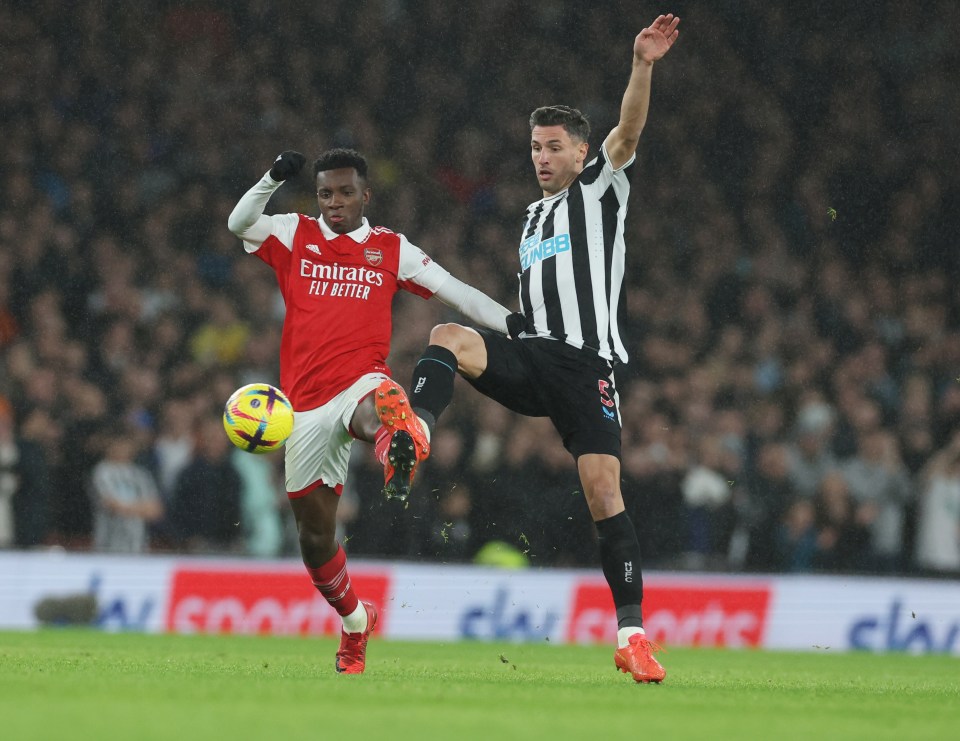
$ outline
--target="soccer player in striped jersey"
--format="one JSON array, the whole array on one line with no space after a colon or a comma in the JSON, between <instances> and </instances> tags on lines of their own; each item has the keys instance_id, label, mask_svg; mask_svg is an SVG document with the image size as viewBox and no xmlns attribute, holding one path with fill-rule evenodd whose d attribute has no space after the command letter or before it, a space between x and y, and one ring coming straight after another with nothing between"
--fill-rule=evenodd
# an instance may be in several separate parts
<instances>
[{"instance_id":1,"label":"soccer player in striped jersey","mask_svg":"<svg viewBox=\"0 0 960 741\"><path fill-rule=\"evenodd\" d=\"M529 206L520 240L520 311L507 318L510 338L453 324L438 325L413 375L411 402L415 411L431 425L452 399L454 375L457 371L480 392L520 414L549 417L576 461L584 494L597 530L602 568L613 597L619 626L615 665L639 682L660 682L666 673L652 653L658 649L644 635L641 610L642 590L639 543L634 526L626 513L620 486L621 424L613 369L629 359L623 339L625 253L624 226L637 146L647 117L653 64L667 53L678 37L678 17L662 14L633 40L632 71L621 105L619 122L609 133L596 156L588 161L589 123L577 109L557 105L536 109L531 116L531 156L543 198Z\"/></svg>"},{"instance_id":2,"label":"soccer player in striped jersey","mask_svg":"<svg viewBox=\"0 0 960 741\"><path fill-rule=\"evenodd\" d=\"M401 288L425 298L436 297L474 322L496 332L505 332L508 310L482 293L456 279L401 235L383 227L371 227L363 213L371 197L366 159L353 150L335 149L323 153L313 164L321 219L300 214L264 215L264 209L273 192L302 169L306 157L295 151L282 152L262 179L241 198L228 219L228 228L243 241L246 251L256 255L274 269L286 307L280 351L281 385L295 411L293 431L285 446L286 488L298 526L301 554L314 585L342 618L343 630L334 668L341 673L356 674L364 672L367 640L378 618L374 605L359 601L348 576L345 553L335 537L336 515L354 438L373 443L385 471L385 495L405 500L418 463L429 455L429 430L412 413L404 390L392 380L386 363L392 331L392 298Z\"/></svg>"}]
</instances>

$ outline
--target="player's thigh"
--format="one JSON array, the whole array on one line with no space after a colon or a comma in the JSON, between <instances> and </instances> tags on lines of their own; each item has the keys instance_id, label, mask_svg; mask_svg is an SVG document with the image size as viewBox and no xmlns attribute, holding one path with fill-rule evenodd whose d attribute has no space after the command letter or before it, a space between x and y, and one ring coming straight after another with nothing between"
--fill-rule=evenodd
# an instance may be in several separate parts
<instances>
[{"instance_id":1,"label":"player's thigh","mask_svg":"<svg viewBox=\"0 0 960 741\"><path fill-rule=\"evenodd\" d=\"M464 377L468 382L481 393L514 412L530 416L547 416L547 411L540 402L540 398L536 391L537 381L535 366L529 350L521 340L512 340L502 335L486 330L480 330L479 335L483 339L486 358L486 367L477 378Z\"/></svg>"},{"instance_id":2,"label":"player's thigh","mask_svg":"<svg viewBox=\"0 0 960 741\"><path fill-rule=\"evenodd\" d=\"M348 458L353 439L340 422L338 417L330 414L324 406L313 410L295 413L294 429L285 447L285 484L288 496L292 499L304 496L317 485L325 485L335 489L343 484L346 474L345 462Z\"/></svg>"},{"instance_id":3,"label":"player's thigh","mask_svg":"<svg viewBox=\"0 0 960 741\"><path fill-rule=\"evenodd\" d=\"M303 495L319 483L329 486L339 494L346 479L352 445L355 439L350 430L350 424L358 404L366 396L373 392L386 376L382 374L367 374L321 407L303 412L295 412L293 431L286 444L285 462L286 490L291 498Z\"/></svg>"},{"instance_id":4,"label":"player's thigh","mask_svg":"<svg viewBox=\"0 0 960 741\"><path fill-rule=\"evenodd\" d=\"M549 404L549 415L567 448L576 459L585 454L609 455L619 459L621 454L621 424L618 395L614 375L605 362L566 345L547 360L543 374L548 380L544 393L545 403Z\"/></svg>"}]
</instances>

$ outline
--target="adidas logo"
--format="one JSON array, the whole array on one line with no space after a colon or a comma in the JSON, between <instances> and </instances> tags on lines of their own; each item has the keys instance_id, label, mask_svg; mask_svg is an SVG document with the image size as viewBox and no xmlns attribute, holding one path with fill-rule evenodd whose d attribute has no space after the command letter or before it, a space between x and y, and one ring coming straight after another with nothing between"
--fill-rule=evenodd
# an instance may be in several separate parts
<instances>
[{"instance_id":1,"label":"adidas logo","mask_svg":"<svg viewBox=\"0 0 960 741\"><path fill-rule=\"evenodd\" d=\"M314 244L306 244L306 249L318 255L321 255L321 251L318 245Z\"/></svg>"}]
</instances>

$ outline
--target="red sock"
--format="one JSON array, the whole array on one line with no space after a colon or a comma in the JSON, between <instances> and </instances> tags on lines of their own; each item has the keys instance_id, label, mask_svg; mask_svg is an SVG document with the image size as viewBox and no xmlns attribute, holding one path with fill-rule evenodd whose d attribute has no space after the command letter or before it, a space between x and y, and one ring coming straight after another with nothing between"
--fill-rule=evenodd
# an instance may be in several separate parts
<instances>
[{"instance_id":1,"label":"red sock","mask_svg":"<svg viewBox=\"0 0 960 741\"><path fill-rule=\"evenodd\" d=\"M331 606L342 616L351 614L357 608L359 601L355 593L349 578L346 565L346 555L342 547L338 544L337 552L329 561L317 568L306 567L313 583Z\"/></svg>"},{"instance_id":2,"label":"red sock","mask_svg":"<svg viewBox=\"0 0 960 741\"><path fill-rule=\"evenodd\" d=\"M389 429L385 426L381 425L375 436L375 454L378 461L382 466L385 463L388 452L389 446L393 431Z\"/></svg>"}]
</instances>

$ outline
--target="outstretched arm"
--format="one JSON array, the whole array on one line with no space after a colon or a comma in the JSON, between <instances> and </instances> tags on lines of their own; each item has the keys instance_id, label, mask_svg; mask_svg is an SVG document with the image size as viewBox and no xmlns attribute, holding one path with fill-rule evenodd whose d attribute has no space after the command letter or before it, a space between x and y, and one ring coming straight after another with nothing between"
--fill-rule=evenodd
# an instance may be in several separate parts
<instances>
[{"instance_id":1,"label":"outstretched arm","mask_svg":"<svg viewBox=\"0 0 960 741\"><path fill-rule=\"evenodd\" d=\"M430 258L418 247L414 245L404 236L400 234L400 255L398 277L405 289L426 298L433 296L446 305L457 310L473 322L502 333L507 333L506 317L510 314L508 310L482 292L452 276L448 271Z\"/></svg>"},{"instance_id":2,"label":"outstretched arm","mask_svg":"<svg viewBox=\"0 0 960 741\"><path fill-rule=\"evenodd\" d=\"M648 114L653 63L663 57L669 50L680 34L677 29L680 19L672 14L661 15L648 27L643 29L636 37L633 48L633 63L631 75L622 102L619 122L606 138L604 144L614 170L623 166L635 153Z\"/></svg>"},{"instance_id":3,"label":"outstretched arm","mask_svg":"<svg viewBox=\"0 0 960 741\"><path fill-rule=\"evenodd\" d=\"M451 275L440 286L434 294L437 299L466 316L473 322L501 333L507 333L506 317L511 313L507 309L477 289L464 283Z\"/></svg>"}]
</instances>

